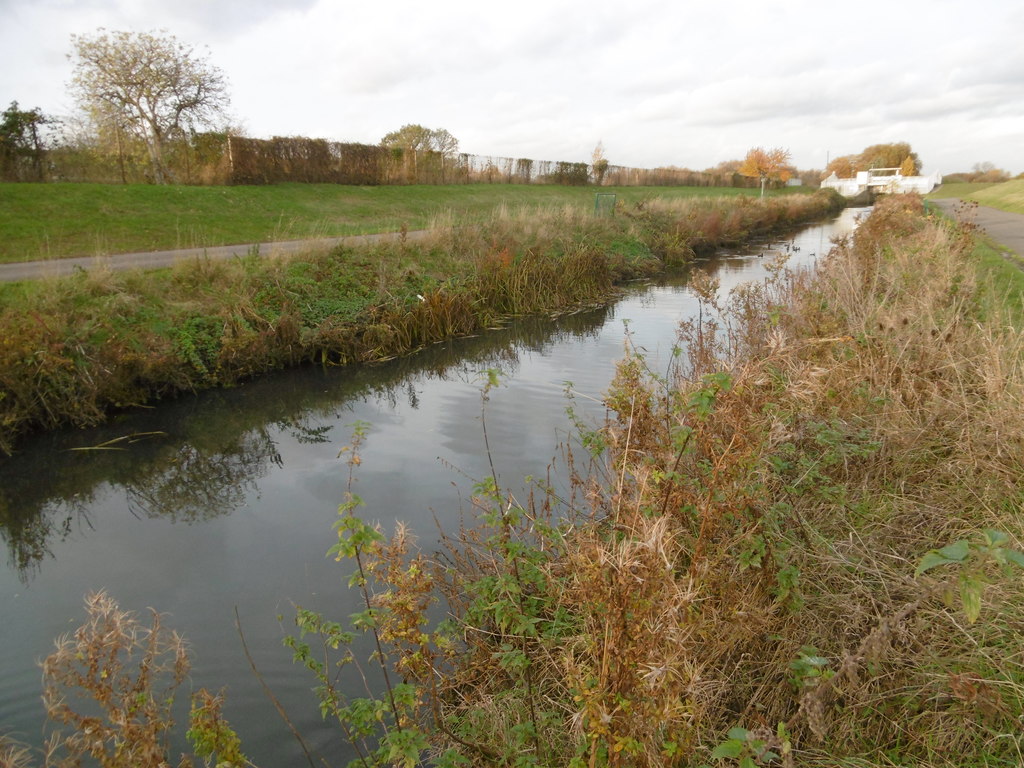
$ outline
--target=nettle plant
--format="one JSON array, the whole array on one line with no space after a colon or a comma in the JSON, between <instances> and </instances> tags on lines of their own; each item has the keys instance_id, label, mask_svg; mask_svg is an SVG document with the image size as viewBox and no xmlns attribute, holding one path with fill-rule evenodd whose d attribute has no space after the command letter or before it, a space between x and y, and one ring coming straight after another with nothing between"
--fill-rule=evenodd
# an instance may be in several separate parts
<instances>
[{"instance_id":1,"label":"nettle plant","mask_svg":"<svg viewBox=\"0 0 1024 768\"><path fill-rule=\"evenodd\" d=\"M1009 546L1010 538L1006 533L992 529L984 529L976 542L960 540L939 549L929 551L921 560L915 572L916 577L934 569L953 570L956 574L955 578L940 582L938 587L946 604L951 607L955 604L958 593L961 608L969 623L974 624L980 616L982 608L982 595L986 586L1001 577L1005 579L1011 577L1015 569L1024 569L1024 553Z\"/></svg>"},{"instance_id":2,"label":"nettle plant","mask_svg":"<svg viewBox=\"0 0 1024 768\"><path fill-rule=\"evenodd\" d=\"M336 524L337 541L329 553L354 566L348 585L361 593L363 608L344 625L301 607L297 612L298 635L284 639L298 661L314 674L322 716L336 720L357 755L351 766L413 766L429 760L431 765L542 765L564 725L564 714L550 702L564 697L564 682L536 660L545 656L545 645L574 630L564 611L552 602L548 563L565 553L563 530L553 519L549 493L543 489L524 506L500 488L492 476L475 484L472 502L478 523L445 540L445 557L432 559L417 551L411 533L401 524L390 538L357 515L364 501L351 490L369 425L357 423L349 446L342 450L349 468L349 487ZM367 695L354 698L338 678L345 667L354 667ZM431 628L431 607L444 597L449 617ZM372 675L356 649L364 639L369 639ZM489 372L482 400L498 384L495 372Z\"/></svg>"},{"instance_id":3,"label":"nettle plant","mask_svg":"<svg viewBox=\"0 0 1024 768\"><path fill-rule=\"evenodd\" d=\"M359 451L366 437L368 424L355 423L351 444L343 449L349 469L349 487L335 524L337 543L328 551L339 560L351 560L356 564L348 585L360 591L365 609L351 616L348 627L300 606L295 617L300 636L284 638L297 660L313 673L318 683L314 690L319 699L322 717L336 719L358 757L354 764L367 766L388 765L415 766L429 745L423 709L423 685L428 681L434 653L431 634L422 632L426 610L432 601L432 582L417 562L404 563L408 539L402 527L389 543L377 529L361 520L356 513L364 501L352 491L355 469L361 462ZM360 661L351 648L357 635L370 634L375 648L371 657L383 680L384 694L376 696L367 683L367 697L350 697L337 682L340 669L354 664L366 680ZM371 594L371 580L383 571L405 587L401 602ZM318 636L320 643L319 654L314 652L306 636ZM392 678L392 657L398 658L393 670L402 675L400 681ZM331 657L338 649L344 649L339 658Z\"/></svg>"}]
</instances>

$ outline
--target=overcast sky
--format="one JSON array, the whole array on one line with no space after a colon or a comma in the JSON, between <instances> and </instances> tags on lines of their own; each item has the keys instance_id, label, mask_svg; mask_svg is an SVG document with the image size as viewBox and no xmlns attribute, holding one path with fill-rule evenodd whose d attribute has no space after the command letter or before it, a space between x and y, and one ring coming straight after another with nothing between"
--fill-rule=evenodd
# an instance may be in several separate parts
<instances>
[{"instance_id":1,"label":"overcast sky","mask_svg":"<svg viewBox=\"0 0 1024 768\"><path fill-rule=\"evenodd\" d=\"M58 116L72 114L76 106L68 94L70 36L97 30L166 31L207 54L229 78L233 118L250 136L297 135L371 143L408 122L451 131L465 153L586 162L600 140L611 163L639 167L674 165L700 169L743 156L751 146L786 147L799 168L822 168L828 157L859 152L869 144L907 141L920 156L926 172L950 173L986 160L1014 174L1024 171L1024 4L1018 0L892 0L840 3L818 0L523 0L503 3L459 0L0 0L0 108L13 101Z\"/></svg>"}]
</instances>

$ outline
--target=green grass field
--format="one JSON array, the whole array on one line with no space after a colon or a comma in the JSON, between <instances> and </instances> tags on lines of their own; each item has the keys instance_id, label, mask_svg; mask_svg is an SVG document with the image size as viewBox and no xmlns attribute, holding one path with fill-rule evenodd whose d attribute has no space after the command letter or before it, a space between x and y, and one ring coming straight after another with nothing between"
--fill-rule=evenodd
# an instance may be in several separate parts
<instances>
[{"instance_id":1,"label":"green grass field","mask_svg":"<svg viewBox=\"0 0 1024 768\"><path fill-rule=\"evenodd\" d=\"M973 194L971 198L982 204L1008 211L1024 214L1024 179L1017 179L980 190Z\"/></svg>"},{"instance_id":2,"label":"green grass field","mask_svg":"<svg viewBox=\"0 0 1024 768\"><path fill-rule=\"evenodd\" d=\"M933 192L929 193L926 197L936 199L961 198L961 199L968 198L972 195L981 190L996 185L989 183L963 183L945 183L936 188Z\"/></svg>"},{"instance_id":3,"label":"green grass field","mask_svg":"<svg viewBox=\"0 0 1024 768\"><path fill-rule=\"evenodd\" d=\"M593 206L596 188L528 185L393 186L366 187L302 184L263 186L209 187L79 184L0 184L0 262L5 262L324 237L423 228L434 218L450 210L462 217L488 216L497 206ZM629 187L600 189L629 202L655 196L664 198L758 194L754 189L672 187ZM807 192L797 187L776 193Z\"/></svg>"},{"instance_id":4,"label":"green grass field","mask_svg":"<svg viewBox=\"0 0 1024 768\"><path fill-rule=\"evenodd\" d=\"M1007 211L1024 214L1024 179L1016 179L1010 181L996 184L984 183L966 183L944 184L926 197L932 198L958 198L975 201L980 204Z\"/></svg>"}]
</instances>

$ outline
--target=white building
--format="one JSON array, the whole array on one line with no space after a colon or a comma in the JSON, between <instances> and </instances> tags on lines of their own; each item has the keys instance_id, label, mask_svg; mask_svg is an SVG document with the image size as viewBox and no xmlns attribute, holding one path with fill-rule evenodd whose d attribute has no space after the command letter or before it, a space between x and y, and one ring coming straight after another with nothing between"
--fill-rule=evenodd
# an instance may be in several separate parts
<instances>
[{"instance_id":1,"label":"white building","mask_svg":"<svg viewBox=\"0 0 1024 768\"><path fill-rule=\"evenodd\" d=\"M853 179L840 179L834 172L827 178L821 182L821 187L835 189L845 197L853 197L868 190L880 193L900 193L915 192L926 195L942 182L942 176L937 172L929 176L903 176L897 168L880 168L858 172Z\"/></svg>"}]
</instances>

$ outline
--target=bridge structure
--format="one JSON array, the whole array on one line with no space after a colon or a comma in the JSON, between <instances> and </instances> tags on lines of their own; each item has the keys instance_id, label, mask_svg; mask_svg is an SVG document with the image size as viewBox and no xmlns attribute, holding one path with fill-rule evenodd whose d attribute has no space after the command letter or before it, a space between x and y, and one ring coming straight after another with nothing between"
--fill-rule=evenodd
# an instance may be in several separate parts
<instances>
[{"instance_id":1,"label":"bridge structure","mask_svg":"<svg viewBox=\"0 0 1024 768\"><path fill-rule=\"evenodd\" d=\"M821 182L821 187L835 189L845 197L871 196L882 193L900 193L915 192L926 195L942 182L942 176L937 172L928 176L903 176L898 168L875 168L867 171L857 172L854 178L838 178L835 172Z\"/></svg>"}]
</instances>

